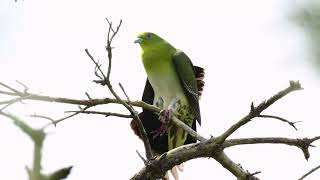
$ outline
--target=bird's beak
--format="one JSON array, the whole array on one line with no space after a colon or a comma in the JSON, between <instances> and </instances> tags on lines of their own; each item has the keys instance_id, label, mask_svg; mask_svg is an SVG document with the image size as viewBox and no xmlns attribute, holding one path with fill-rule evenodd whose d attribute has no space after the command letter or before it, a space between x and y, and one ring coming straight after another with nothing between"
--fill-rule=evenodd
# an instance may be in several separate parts
<instances>
[{"instance_id":1,"label":"bird's beak","mask_svg":"<svg viewBox=\"0 0 320 180\"><path fill-rule=\"evenodd\" d=\"M134 43L140 43L144 40L141 38L139 38L135 40Z\"/></svg>"}]
</instances>

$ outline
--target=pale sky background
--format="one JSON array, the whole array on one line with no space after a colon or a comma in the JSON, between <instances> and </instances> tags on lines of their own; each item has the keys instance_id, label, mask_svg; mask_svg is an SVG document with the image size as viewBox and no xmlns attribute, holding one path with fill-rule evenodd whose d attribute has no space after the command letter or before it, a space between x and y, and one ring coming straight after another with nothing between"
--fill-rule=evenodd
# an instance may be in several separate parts
<instances>
[{"instance_id":1,"label":"pale sky background","mask_svg":"<svg viewBox=\"0 0 320 180\"><path fill-rule=\"evenodd\" d=\"M0 80L13 86L19 87L15 80L22 81L30 87L30 91L46 95L85 99L85 91L93 97L112 97L106 89L91 82L94 78L93 65L83 50L87 47L96 58L105 62L107 55L104 49L108 27L105 18L107 17L115 23L123 18L123 25L114 42L114 57L111 79L120 95L121 93L116 83L121 82L132 100L141 99L146 76L140 58L140 47L133 43L138 33L145 31L155 32L176 47L185 51L196 65L204 67L206 71L206 84L200 104L203 124L199 129L199 133L204 136L219 135L248 112L252 101L258 103L284 88L288 86L289 80L300 80L305 90L293 93L282 99L271 107L265 113L281 116L292 121L304 121L297 125L299 132L279 121L270 119L256 119L237 131L232 137L251 137L280 136L293 138L320 135L319 126L320 89L319 76L308 62L306 42L300 29L287 20L292 8L298 6L297 2L289 0L241 0L190 1L104 0L26 0L15 3L14 0L1 0L0 5ZM49 172L65 166L75 165L68 179L72 180L101 179L128 179L142 167L143 163L134 151L145 152L142 143L131 131L128 119L88 115L80 115L45 130L50 134L44 144L42 165L45 172ZM297 148L280 145L246 145L227 149L226 153L235 161L251 172L262 171L258 176L262 179L296 179L306 172L320 163L320 148L312 148L310 161L305 160L301 151ZM32 164L33 144L29 138L13 125L9 119L0 116L0 180L23 180L28 178L23 166ZM64 111L77 109L76 106L40 102L26 101L26 104L17 104L6 111L16 114L34 127L41 127L48 122L42 119L34 119L26 116L34 113L59 118L65 116ZM233 176L212 159L196 159L185 164L185 170L181 175L182 180L201 179L217 179L234 180ZM98 109L108 111L126 112L121 106L107 105ZM320 170L312 175L309 179L318 179ZM0 101L6 99L0 95Z\"/></svg>"}]
</instances>

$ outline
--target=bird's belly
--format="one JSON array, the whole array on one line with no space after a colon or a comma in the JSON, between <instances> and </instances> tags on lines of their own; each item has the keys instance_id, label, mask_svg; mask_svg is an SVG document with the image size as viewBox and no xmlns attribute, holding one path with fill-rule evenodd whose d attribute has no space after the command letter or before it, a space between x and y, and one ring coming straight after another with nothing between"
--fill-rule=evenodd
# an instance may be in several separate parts
<instances>
[{"instance_id":1,"label":"bird's belly","mask_svg":"<svg viewBox=\"0 0 320 180\"><path fill-rule=\"evenodd\" d=\"M152 86L155 93L154 101L154 105L158 106L161 108L166 108L172 103L175 101L180 100L181 104L188 104L188 102L183 89L179 80L177 74L171 73L167 73L164 75L160 75L150 76L149 79L151 86Z\"/></svg>"}]
</instances>

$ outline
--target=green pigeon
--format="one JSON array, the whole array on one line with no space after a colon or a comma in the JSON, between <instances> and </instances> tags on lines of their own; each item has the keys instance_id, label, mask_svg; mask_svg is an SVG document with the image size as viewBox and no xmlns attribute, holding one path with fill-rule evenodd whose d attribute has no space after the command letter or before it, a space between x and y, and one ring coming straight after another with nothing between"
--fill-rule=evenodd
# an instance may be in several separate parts
<instances>
[{"instance_id":1,"label":"green pigeon","mask_svg":"<svg viewBox=\"0 0 320 180\"><path fill-rule=\"evenodd\" d=\"M145 32L138 35L138 39L134 42L139 44L142 49L142 60L147 76L147 80L142 100L144 101L164 109L160 114L160 121L158 120L158 116L144 108L140 116L150 140L152 149L159 154L183 145L186 143L192 143L196 141L186 132L169 121L173 114L174 115L186 124L196 130L196 120L201 126L201 120L199 104L199 97L202 92L204 84L203 79L204 75L204 71L202 68L194 66L188 56L182 51L177 49L156 34L149 32ZM138 136L135 125L132 121L131 125Z\"/></svg>"}]
</instances>

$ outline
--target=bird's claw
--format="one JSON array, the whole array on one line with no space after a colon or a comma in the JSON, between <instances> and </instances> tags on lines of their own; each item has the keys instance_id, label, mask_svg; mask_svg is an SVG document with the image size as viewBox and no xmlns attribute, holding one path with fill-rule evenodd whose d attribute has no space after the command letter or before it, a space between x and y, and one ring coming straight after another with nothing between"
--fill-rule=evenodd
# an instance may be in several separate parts
<instances>
[{"instance_id":1,"label":"bird's claw","mask_svg":"<svg viewBox=\"0 0 320 180\"><path fill-rule=\"evenodd\" d=\"M172 117L173 115L173 110L169 108L168 109L164 109L160 111L160 113L159 120L164 124L168 124L168 123Z\"/></svg>"},{"instance_id":2,"label":"bird's claw","mask_svg":"<svg viewBox=\"0 0 320 180\"><path fill-rule=\"evenodd\" d=\"M154 134L153 137L154 138L159 137L157 136L162 136L166 133L167 129L167 125L172 117L173 115L173 110L171 109L163 109L165 110L161 110L159 117L160 123L161 121L161 125L157 130L150 132Z\"/></svg>"},{"instance_id":3,"label":"bird's claw","mask_svg":"<svg viewBox=\"0 0 320 180\"><path fill-rule=\"evenodd\" d=\"M161 123L161 125L158 129L151 132L153 135L154 133L153 138L154 139L159 136L162 136L166 133L167 129L166 124Z\"/></svg>"},{"instance_id":4,"label":"bird's claw","mask_svg":"<svg viewBox=\"0 0 320 180\"><path fill-rule=\"evenodd\" d=\"M153 137L154 138L156 138L158 136L162 136L166 133L167 129L167 125L172 117L177 108L178 104L180 104L180 99L176 98L170 103L170 104L167 109L164 109L160 111L159 115L159 119L161 123L161 126L157 130L150 132L154 134ZM160 96L160 100L162 100L163 102L163 100Z\"/></svg>"}]
</instances>

